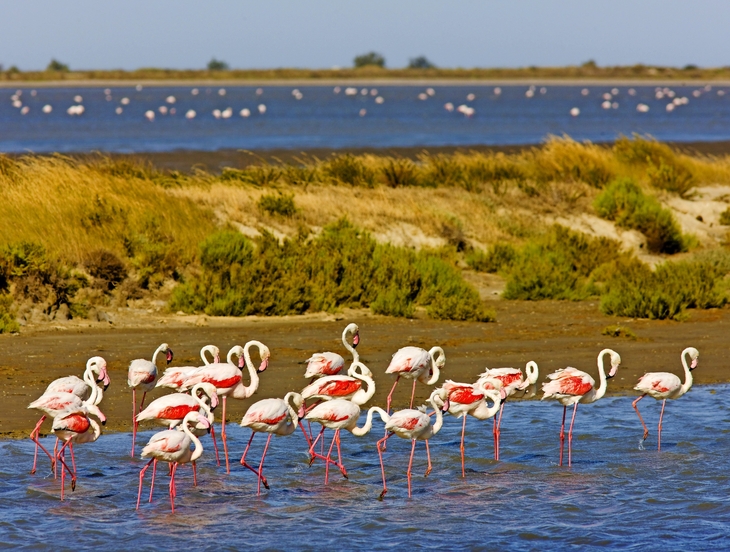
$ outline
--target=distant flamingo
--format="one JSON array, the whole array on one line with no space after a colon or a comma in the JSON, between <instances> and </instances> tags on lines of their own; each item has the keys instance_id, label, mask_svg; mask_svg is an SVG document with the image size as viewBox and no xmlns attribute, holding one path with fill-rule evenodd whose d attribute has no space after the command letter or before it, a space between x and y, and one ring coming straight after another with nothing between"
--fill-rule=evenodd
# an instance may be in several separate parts
<instances>
[{"instance_id":1,"label":"distant flamingo","mask_svg":"<svg viewBox=\"0 0 730 552\"><path fill-rule=\"evenodd\" d=\"M619 354L610 349L603 349L598 355L597 360L600 382L600 386L596 388L594 379L588 374L571 367L559 370L547 376L551 381L543 383L542 388L544 394L541 400L550 399L557 399L564 407L560 436L560 458L559 465L562 466L565 435L564 430L567 406L574 405L574 409L570 425L568 437L568 467L572 465L572 439L573 427L578 403L592 403L603 397L607 388L607 380L615 376L621 362ZM603 358L606 354L610 355L611 367L608 377L605 372Z\"/></svg>"},{"instance_id":2,"label":"distant flamingo","mask_svg":"<svg viewBox=\"0 0 730 552\"><path fill-rule=\"evenodd\" d=\"M305 378L310 378L322 376L335 375L339 373L344 365L344 359L340 354L329 352L315 353L306 361L308 363L305 374ZM356 324L350 323L344 330L342 336L342 341L345 347L353 355L353 364L359 360L359 356L355 349L359 343L359 329ZM348 335L352 335L352 346L348 343L347 339Z\"/></svg>"},{"instance_id":3,"label":"distant flamingo","mask_svg":"<svg viewBox=\"0 0 730 552\"><path fill-rule=\"evenodd\" d=\"M65 441L63 445L58 452L56 458L61 465L61 500L64 500L65 478L65 474L67 470L71 476L71 481L72 491L75 490L76 482L76 470L75 461L73 458L73 442L80 444L92 442L97 440L101 432L99 425L87 416L89 409L82 407L77 409L73 408L54 418L52 430L59 440ZM66 446L70 447L73 466L73 471L70 470L64 459Z\"/></svg>"},{"instance_id":4,"label":"distant flamingo","mask_svg":"<svg viewBox=\"0 0 730 552\"><path fill-rule=\"evenodd\" d=\"M225 426L226 420L226 400L229 395L235 399L245 399L253 395L258 388L259 382L258 373L266 370L270 356L270 352L267 346L258 341L253 340L246 343L244 347L236 346L229 351L227 358L228 363L215 363L201 368L192 375L183 385L183 389L188 389L197 383L205 382L212 383L217 389L218 394L222 399L223 405L221 421L221 438L223 442L226 462L226 473L230 472ZM257 370L250 358L250 350L251 346L257 346L262 363ZM243 365L241 361L242 355L250 377L250 386L243 385L241 369ZM238 367L233 363L232 358L235 354L239 359Z\"/></svg>"},{"instance_id":5,"label":"distant flamingo","mask_svg":"<svg viewBox=\"0 0 730 552\"><path fill-rule=\"evenodd\" d=\"M447 411L454 417L463 418L460 449L461 455L462 477L465 477L465 434L467 414L481 420L492 418L499 412L502 398L506 396L504 388L500 391L487 388L490 381L486 378L482 378L474 384L458 383L448 379L436 393L434 399L437 406L441 406L443 411ZM492 407L487 406L487 400L492 401Z\"/></svg>"},{"instance_id":6,"label":"distant flamingo","mask_svg":"<svg viewBox=\"0 0 730 552\"><path fill-rule=\"evenodd\" d=\"M214 417L212 411L218 404L218 397L215 386L209 383L199 383L192 387L191 394L183 393L173 393L154 400L141 412L136 416L136 422L153 421L166 425L171 429L180 424L186 415L192 411L201 411L206 417L209 423L195 429L201 432L210 432L218 465L220 463L213 425ZM203 394L207 401L200 397L199 393Z\"/></svg>"},{"instance_id":7,"label":"distant flamingo","mask_svg":"<svg viewBox=\"0 0 730 552\"><path fill-rule=\"evenodd\" d=\"M433 425L431 425L431 418L425 413L425 409L404 409L392 414L386 422L385 428L388 434L376 443L380 459L383 484L383 489L379 498L383 498L387 492L386 480L382 455L385 443L393 434L412 441L412 447L407 474L409 499L411 495L411 475L413 459L417 440L423 440L426 446L428 466L424 477L428 476L432 469L428 440L440 430L443 424L442 410L437 404L435 398L439 391L434 390L428 400L435 411L436 419Z\"/></svg>"},{"instance_id":8,"label":"distant flamingo","mask_svg":"<svg viewBox=\"0 0 730 552\"><path fill-rule=\"evenodd\" d=\"M131 361L128 371L128 386L133 390L133 414L132 418L133 430L133 438L132 443L131 456L134 457L137 426L135 419L138 412L136 401L136 390L139 389L143 391L143 395L138 411L142 410L147 392L151 391L155 386L155 381L157 377L157 371L156 362L158 354L162 352L166 353L166 361L168 365L173 359L173 352L167 343L163 343L155 350L151 361L144 359L136 359Z\"/></svg>"},{"instance_id":9,"label":"distant flamingo","mask_svg":"<svg viewBox=\"0 0 730 552\"><path fill-rule=\"evenodd\" d=\"M658 427L658 446L657 450L661 450L661 435L663 414L667 399L676 399L688 392L693 383L691 371L697 367L699 355L699 351L693 347L688 347L681 352L681 360L685 373L685 381L683 385L677 376L668 372L647 373L641 377L634 389L642 393L632 404L642 424L644 431L642 442L646 440L649 434L648 429L641 416L638 409L638 402L648 395L657 400L662 400L662 405ZM687 366L686 355L690 356L691 364Z\"/></svg>"},{"instance_id":10,"label":"distant flamingo","mask_svg":"<svg viewBox=\"0 0 730 552\"><path fill-rule=\"evenodd\" d=\"M174 514L174 497L176 496L175 477L178 465L191 462L195 471L195 462L203 454L203 448L199 439L193 434L188 426L192 423L207 425L208 421L205 416L195 411L191 411L184 418L180 430L167 430L159 432L152 437L141 453L141 458L151 457L150 461L140 470L138 496L136 509L139 509L144 474L153 462L153 474L155 469L157 460L172 463L169 487L169 493L172 511ZM190 443L194 444L194 450L190 450ZM196 479L193 484L197 484Z\"/></svg>"},{"instance_id":11,"label":"distant flamingo","mask_svg":"<svg viewBox=\"0 0 730 552\"><path fill-rule=\"evenodd\" d=\"M360 415L360 409L359 405L351 401L343 399L334 399L317 405L304 416L306 420L322 424L322 429L317 437L310 446L309 452L312 460L317 456L325 461L325 484L328 484L329 464L334 464L338 467L345 478L347 478L347 472L342 462L342 457L340 447L340 432L343 428L358 437L364 436L371 430L373 413L377 412L385 422L389 419L388 414L379 407L371 407L368 412L366 423L360 428L356 426ZM326 457L313 451L314 447L323 434L326 428L335 430L333 438ZM332 459L332 451L336 443L338 459L336 463Z\"/></svg>"},{"instance_id":12,"label":"distant flamingo","mask_svg":"<svg viewBox=\"0 0 730 552\"><path fill-rule=\"evenodd\" d=\"M187 378L191 376L201 366L187 366L183 367L173 367L167 368L157 382L155 387L165 387L178 390ZM210 353L213 358L212 363L220 363L220 349L214 345L207 345L201 348L200 355L204 366L211 364L205 354Z\"/></svg>"},{"instance_id":13,"label":"distant flamingo","mask_svg":"<svg viewBox=\"0 0 730 552\"><path fill-rule=\"evenodd\" d=\"M502 402L498 419L495 416L493 428L495 460L499 460L499 447L501 424L506 399L513 395L518 391L526 391L530 385L536 385L539 373L537 364L533 361L529 361L526 366L524 377L521 369L511 368L503 368L487 369L479 378L497 378L501 383L505 393L505 398Z\"/></svg>"},{"instance_id":14,"label":"distant flamingo","mask_svg":"<svg viewBox=\"0 0 730 552\"><path fill-rule=\"evenodd\" d=\"M274 398L265 399L257 402L250 406L243 418L240 425L244 427L250 427L252 431L251 436L243 454L240 463L257 475L258 480L257 489L257 495L260 495L261 482L269 490L269 485L263 474L263 465L272 435L284 436L290 435L295 431L300 419L304 415L303 398L299 393L290 392L285 395L284 399ZM246 462L246 457L256 432L264 432L269 433L259 466L257 470Z\"/></svg>"}]
</instances>

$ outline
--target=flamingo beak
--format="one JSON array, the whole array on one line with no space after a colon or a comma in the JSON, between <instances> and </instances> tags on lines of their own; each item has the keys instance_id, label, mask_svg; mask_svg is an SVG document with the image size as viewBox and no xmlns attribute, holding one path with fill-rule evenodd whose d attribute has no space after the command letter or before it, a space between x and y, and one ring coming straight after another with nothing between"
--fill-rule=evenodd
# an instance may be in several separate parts
<instances>
[{"instance_id":1,"label":"flamingo beak","mask_svg":"<svg viewBox=\"0 0 730 552\"><path fill-rule=\"evenodd\" d=\"M241 369L243 369L245 365L245 361L244 357L239 357L238 363L238 367Z\"/></svg>"},{"instance_id":2,"label":"flamingo beak","mask_svg":"<svg viewBox=\"0 0 730 552\"><path fill-rule=\"evenodd\" d=\"M170 349L168 349L166 355L166 359L168 365L173 359L173 351Z\"/></svg>"},{"instance_id":3,"label":"flamingo beak","mask_svg":"<svg viewBox=\"0 0 730 552\"><path fill-rule=\"evenodd\" d=\"M299 409L297 415L300 418L304 418L306 414L306 411L304 405L301 405Z\"/></svg>"},{"instance_id":4,"label":"flamingo beak","mask_svg":"<svg viewBox=\"0 0 730 552\"><path fill-rule=\"evenodd\" d=\"M215 409L218 405L219 403L218 396L215 392L211 397L211 410Z\"/></svg>"},{"instance_id":5,"label":"flamingo beak","mask_svg":"<svg viewBox=\"0 0 730 552\"><path fill-rule=\"evenodd\" d=\"M102 420L101 419L101 423L104 427L106 424L106 419Z\"/></svg>"},{"instance_id":6,"label":"flamingo beak","mask_svg":"<svg viewBox=\"0 0 730 552\"><path fill-rule=\"evenodd\" d=\"M360 340L359 333L355 333L353 337L353 348L356 348L358 345Z\"/></svg>"},{"instance_id":7,"label":"flamingo beak","mask_svg":"<svg viewBox=\"0 0 730 552\"><path fill-rule=\"evenodd\" d=\"M607 374L607 379L609 379L613 378L616 374L619 367L619 365L612 365L611 370L610 369L608 376Z\"/></svg>"},{"instance_id":8,"label":"flamingo beak","mask_svg":"<svg viewBox=\"0 0 730 552\"><path fill-rule=\"evenodd\" d=\"M446 412L449 410L450 406L450 402L448 398L447 398L442 407L442 411L445 412Z\"/></svg>"},{"instance_id":9,"label":"flamingo beak","mask_svg":"<svg viewBox=\"0 0 730 552\"><path fill-rule=\"evenodd\" d=\"M268 357L261 362L261 363L257 371L259 373L265 371L268 366Z\"/></svg>"},{"instance_id":10,"label":"flamingo beak","mask_svg":"<svg viewBox=\"0 0 730 552\"><path fill-rule=\"evenodd\" d=\"M697 367L698 363L698 358L694 358L691 363L690 366L690 370L694 370Z\"/></svg>"}]
</instances>

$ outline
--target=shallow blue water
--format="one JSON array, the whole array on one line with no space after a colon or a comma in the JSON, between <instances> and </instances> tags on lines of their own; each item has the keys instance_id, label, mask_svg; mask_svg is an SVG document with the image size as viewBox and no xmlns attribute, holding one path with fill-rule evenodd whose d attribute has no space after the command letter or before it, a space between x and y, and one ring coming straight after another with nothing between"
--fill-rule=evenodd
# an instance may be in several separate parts
<instances>
[{"instance_id":1,"label":"shallow blue water","mask_svg":"<svg viewBox=\"0 0 730 552\"><path fill-rule=\"evenodd\" d=\"M444 550L455 548L541 550L577 545L584 549L599 548L693 550L726 549L730 544L730 492L728 423L730 419L729 385L694 387L687 396L666 406L661 454L655 450L659 403L647 398L639 404L652 432L644 450L639 450L640 425L631 406L632 397L609 397L591 405L580 405L576 421L573 468L557 467L558 433L562 408L556 403L533 401L508 403L502 427L502 462L492 461L491 423L470 419L467 426L467 475L460 478L459 445L460 421L447 416L443 430L430 441L434 470L425 480L425 449L419 443L414 464L413 498L408 499L405 476L410 443L392 437L385 458L390 491L383 502L376 500L382 486L375 442L383 427L376 423L374 433L359 439L347 433L342 440L349 481L334 473L328 486L323 485L324 470L321 463L307 468L305 443L301 434L273 439L265 466L272 489L256 497L255 476L235 463L229 476L216 466L208 438L202 440L207 449L199 463L199 488L192 489L190 467L179 468L176 513L171 515L164 476L159 475L153 504L145 502L137 513L134 509L141 460L128 458L129 434L103 435L97 443L77 447L79 477L77 489L61 504L58 483L46 475L28 475L33 450L31 441L0 441L0 547L75 549L168 549L175 547L235 549L383 549L395 546ZM229 433L233 458L239 459L250 433L232 423ZM260 457L265 437L256 436L250 458ZM155 431L142 433L141 444Z\"/></svg>"},{"instance_id":2,"label":"shallow blue water","mask_svg":"<svg viewBox=\"0 0 730 552\"><path fill-rule=\"evenodd\" d=\"M618 87L617 109L601 109L602 97L612 86L589 87L590 95L581 96L581 86L550 86L543 95L538 88L533 98L525 98L526 86L504 86L498 97L491 86L435 86L435 96L423 102L416 97L426 88L411 86L380 86L376 89L386 102L376 105L374 96L334 94L332 87L301 87L303 98L297 101L291 94L293 87L268 87L258 96L254 87L226 87L226 96L218 95L219 88L201 88L198 96L191 95L192 87L113 88L108 102L102 88L40 88L33 97L30 89L22 89L21 103L31 109L25 116L10 103L15 90L0 89L0 151L71 152L98 150L112 152L195 150L240 149L383 147L538 143L550 134L568 134L578 140L604 141L636 132L674 141L730 140L730 91L714 88L708 92L696 87L674 87L677 97L686 96L690 101L669 113L665 108L670 98L655 99L655 87L636 87L636 96L628 96L628 87ZM476 111L472 118L444 110L445 102L473 106ZM66 111L77 94L82 96L85 113L81 116L68 116ZM211 112L233 108L231 119L215 119ZM176 115L161 115L157 109L163 105L176 108ZM637 113L636 105L643 102L651 107L649 113ZM156 121L148 122L143 115L149 109L156 111ZM193 108L198 115L190 121L183 114ZM244 107L252 111L248 119L238 115ZM578 117L570 117L569 110L574 107L581 109ZM41 113L43 105L52 105L52 114ZM257 112L258 104L265 104L268 110L262 115ZM171 94L177 99L174 105L164 103ZM470 92L477 96L472 102L465 99ZM696 89L703 92L698 99L691 94ZM123 97L129 98L129 105L120 106ZM115 114L115 108L122 106L123 114ZM364 118L359 116L360 109L367 109Z\"/></svg>"}]
</instances>

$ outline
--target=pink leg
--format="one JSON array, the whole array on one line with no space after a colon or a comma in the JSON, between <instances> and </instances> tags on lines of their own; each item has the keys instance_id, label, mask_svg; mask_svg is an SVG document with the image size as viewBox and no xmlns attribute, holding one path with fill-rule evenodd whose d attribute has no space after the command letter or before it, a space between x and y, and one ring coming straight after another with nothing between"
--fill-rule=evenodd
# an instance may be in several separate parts
<instances>
[{"instance_id":1,"label":"pink leg","mask_svg":"<svg viewBox=\"0 0 730 552\"><path fill-rule=\"evenodd\" d=\"M210 426L210 432L215 453L217 464L219 466L221 465L219 457L219 453L217 445L215 435L214 426L212 423Z\"/></svg>"},{"instance_id":2,"label":"pink leg","mask_svg":"<svg viewBox=\"0 0 730 552\"><path fill-rule=\"evenodd\" d=\"M383 490L379 496L379 500L382 500L387 492L386 479L384 468L384 464L382 454L381 445L387 440L389 436L387 436L382 439L376 442L376 444L379 456L380 463L381 467L381 471L383 483Z\"/></svg>"},{"instance_id":3,"label":"pink leg","mask_svg":"<svg viewBox=\"0 0 730 552\"><path fill-rule=\"evenodd\" d=\"M661 447L661 441L662 421L665 407L666 403L666 399L664 399L662 403L662 407L658 426L658 449L656 450L660 451Z\"/></svg>"},{"instance_id":4,"label":"pink leg","mask_svg":"<svg viewBox=\"0 0 730 552\"><path fill-rule=\"evenodd\" d=\"M411 482L412 464L414 456L416 441L414 438L412 441L412 449L409 461L407 473L408 493L409 498L411 498Z\"/></svg>"},{"instance_id":5,"label":"pink leg","mask_svg":"<svg viewBox=\"0 0 730 552\"><path fill-rule=\"evenodd\" d=\"M465 432L467 417L465 413L463 417L461 440L460 448L461 456L462 478L466 477L465 476Z\"/></svg>"},{"instance_id":6,"label":"pink leg","mask_svg":"<svg viewBox=\"0 0 730 552\"><path fill-rule=\"evenodd\" d=\"M136 507L137 511L139 508L140 500L141 496L143 481L144 474L151 464L155 459L153 458L140 470L139 479L138 497Z\"/></svg>"},{"instance_id":7,"label":"pink leg","mask_svg":"<svg viewBox=\"0 0 730 552\"><path fill-rule=\"evenodd\" d=\"M258 479L257 492L257 496L260 496L260 490L261 482L263 478L263 467L265 458L272 436L271 432L267 439L262 456L258 471ZM268 489L268 485L265 487Z\"/></svg>"},{"instance_id":8,"label":"pink leg","mask_svg":"<svg viewBox=\"0 0 730 552\"><path fill-rule=\"evenodd\" d=\"M251 471L259 477L258 471L249 464L245 460L255 434L253 430L252 433L243 455L240 462L242 465ZM263 479L259 479L260 482L258 486L260 487L260 483L263 483L265 488L269 489L268 482L264 476Z\"/></svg>"},{"instance_id":9,"label":"pink leg","mask_svg":"<svg viewBox=\"0 0 730 552\"><path fill-rule=\"evenodd\" d=\"M196 462L194 461L192 461L193 479L193 486L196 487L197 487L197 473Z\"/></svg>"},{"instance_id":10,"label":"pink leg","mask_svg":"<svg viewBox=\"0 0 730 552\"><path fill-rule=\"evenodd\" d=\"M392 400L392 396L399 381L400 377L401 376L397 376L396 380L393 385L387 397L386 406L386 412L390 415L390 409ZM384 438L381 442L382 442L382 451L386 451L386 445L387 439L385 439L387 436L387 429L384 434Z\"/></svg>"},{"instance_id":11,"label":"pink leg","mask_svg":"<svg viewBox=\"0 0 730 552\"><path fill-rule=\"evenodd\" d=\"M414 400L415 396L416 386L417 381L415 378L413 381L412 389L412 393L411 397L410 404L409 408L412 409L413 407Z\"/></svg>"},{"instance_id":12,"label":"pink leg","mask_svg":"<svg viewBox=\"0 0 730 552\"><path fill-rule=\"evenodd\" d=\"M570 468L572 464L572 439L574 422L577 411L578 402L576 402L574 407L574 411L571 420L568 437L568 448L569 462L568 464Z\"/></svg>"},{"instance_id":13,"label":"pink leg","mask_svg":"<svg viewBox=\"0 0 730 552\"><path fill-rule=\"evenodd\" d=\"M335 444L336 439L338 430L336 430L330 446L328 451L325 463L326 464L325 481L325 485L328 484L328 479L329 465L332 461L331 460L331 456L333 448Z\"/></svg>"},{"instance_id":14,"label":"pink leg","mask_svg":"<svg viewBox=\"0 0 730 552\"><path fill-rule=\"evenodd\" d=\"M559 466L563 466L563 461L564 445L565 437L564 430L566 414L567 406L564 406L564 409L560 433L560 453Z\"/></svg>"},{"instance_id":15,"label":"pink leg","mask_svg":"<svg viewBox=\"0 0 730 552\"><path fill-rule=\"evenodd\" d=\"M642 441L646 440L649 434L649 431L638 409L638 402L646 396L646 394L643 394L634 401L633 401L632 405L636 412L642 424L644 431Z\"/></svg>"},{"instance_id":16,"label":"pink leg","mask_svg":"<svg viewBox=\"0 0 730 552\"><path fill-rule=\"evenodd\" d=\"M136 413L137 415L136 406L136 389L133 388L133 408L132 410L133 414L132 418L133 428L133 436L131 453L131 457L134 458L135 454L135 450L136 432L137 428Z\"/></svg>"},{"instance_id":17,"label":"pink leg","mask_svg":"<svg viewBox=\"0 0 730 552\"><path fill-rule=\"evenodd\" d=\"M427 470L424 476L424 477L428 477L432 470L432 465L431 461L429 445L428 440L425 440L425 443L427 455Z\"/></svg>"},{"instance_id":18,"label":"pink leg","mask_svg":"<svg viewBox=\"0 0 730 552\"><path fill-rule=\"evenodd\" d=\"M174 463L171 469L171 473L169 485L169 493L171 505L171 510L173 514L175 510L174 505L174 497L176 496L175 483L175 478L174 480L177 464L178 463Z\"/></svg>"},{"instance_id":19,"label":"pink leg","mask_svg":"<svg viewBox=\"0 0 730 552\"><path fill-rule=\"evenodd\" d=\"M499 461L499 455L501 428L501 424L503 412L505 404L505 401L503 401L500 407L499 415L498 420L496 426L496 432L495 455L495 460Z\"/></svg>"},{"instance_id":20,"label":"pink leg","mask_svg":"<svg viewBox=\"0 0 730 552\"><path fill-rule=\"evenodd\" d=\"M152 460L152 474L150 492L149 496L149 500L150 504L152 502L153 492L156 474L156 469L158 460L154 457Z\"/></svg>"},{"instance_id":21,"label":"pink leg","mask_svg":"<svg viewBox=\"0 0 730 552\"><path fill-rule=\"evenodd\" d=\"M69 439L68 444L69 442L69 447L72 464L74 475L76 475L77 471L77 469L75 463L75 459L73 449L73 441Z\"/></svg>"},{"instance_id":22,"label":"pink leg","mask_svg":"<svg viewBox=\"0 0 730 552\"><path fill-rule=\"evenodd\" d=\"M38 436L40 427L46 418L45 414L39 421L30 435L30 439L34 441L36 445L35 448L34 461L32 469L30 473L34 474L36 471L38 448L40 447L48 457L51 462L52 469L55 473L55 454L53 457L40 442Z\"/></svg>"},{"instance_id":23,"label":"pink leg","mask_svg":"<svg viewBox=\"0 0 730 552\"><path fill-rule=\"evenodd\" d=\"M59 439L57 438L55 439L54 448L54 458L56 458L58 454L58 447ZM58 467L57 463L58 462L54 463L54 479L58 478L57 477L57 470L56 468Z\"/></svg>"},{"instance_id":24,"label":"pink leg","mask_svg":"<svg viewBox=\"0 0 730 552\"><path fill-rule=\"evenodd\" d=\"M139 411L138 413L142 411L144 407L144 404L146 396L146 392L143 392L143 395L142 400L139 407Z\"/></svg>"},{"instance_id":25,"label":"pink leg","mask_svg":"<svg viewBox=\"0 0 730 552\"><path fill-rule=\"evenodd\" d=\"M225 395L222 399L223 406L222 409L221 435L221 437L223 443L226 466L226 474L230 473L228 453L226 434L225 428L226 416L226 402L227 397Z\"/></svg>"},{"instance_id":26,"label":"pink leg","mask_svg":"<svg viewBox=\"0 0 730 552\"><path fill-rule=\"evenodd\" d=\"M69 442L68 440L61 448L58 453L57 459L57 463L61 463L61 500L65 499L64 498L65 482L65 475L67 470L71 477L71 481L72 491L75 490L76 482L76 476L70 469L66 463L64 459L65 450L66 446Z\"/></svg>"},{"instance_id":27,"label":"pink leg","mask_svg":"<svg viewBox=\"0 0 730 552\"><path fill-rule=\"evenodd\" d=\"M311 445L311 436L310 438L311 432L311 425L308 421L309 433L308 435L307 430L304 429L302 422L299 425L307 443L307 446L310 447Z\"/></svg>"},{"instance_id":28,"label":"pink leg","mask_svg":"<svg viewBox=\"0 0 730 552\"><path fill-rule=\"evenodd\" d=\"M497 459L498 455L497 449L498 445L497 434L497 422L496 417L493 417L493 430L494 452L494 456L495 460Z\"/></svg>"},{"instance_id":29,"label":"pink leg","mask_svg":"<svg viewBox=\"0 0 730 552\"><path fill-rule=\"evenodd\" d=\"M335 434L336 444L337 447L338 461L336 465L338 466L343 476L347 479L349 479L346 470L342 461L342 457L340 447L340 430L337 430Z\"/></svg>"}]
</instances>

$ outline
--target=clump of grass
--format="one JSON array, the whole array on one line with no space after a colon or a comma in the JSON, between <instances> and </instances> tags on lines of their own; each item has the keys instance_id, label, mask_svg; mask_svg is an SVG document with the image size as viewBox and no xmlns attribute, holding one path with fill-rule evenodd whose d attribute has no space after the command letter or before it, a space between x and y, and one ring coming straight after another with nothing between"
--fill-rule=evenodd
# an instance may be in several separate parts
<instances>
[{"instance_id":1,"label":"clump of grass","mask_svg":"<svg viewBox=\"0 0 730 552\"><path fill-rule=\"evenodd\" d=\"M493 245L485 252L475 249L467 252L465 259L468 265L475 270L490 273L494 273L509 269L517 256L517 250L510 244L498 243Z\"/></svg>"},{"instance_id":2,"label":"clump of grass","mask_svg":"<svg viewBox=\"0 0 730 552\"><path fill-rule=\"evenodd\" d=\"M410 159L396 158L386 158L384 166L380 169L386 185L393 188L405 186L416 186L420 184L418 167Z\"/></svg>"},{"instance_id":3,"label":"clump of grass","mask_svg":"<svg viewBox=\"0 0 730 552\"><path fill-rule=\"evenodd\" d=\"M336 183L343 183L355 186L373 187L376 179L376 174L374 170L364 162L363 158L349 154L333 156L330 160L323 163L323 173Z\"/></svg>"},{"instance_id":4,"label":"clump of grass","mask_svg":"<svg viewBox=\"0 0 730 552\"><path fill-rule=\"evenodd\" d=\"M202 311L212 315L247 315L254 314L277 315L334 310L344 307L371 307L375 313L399 316L413 316L416 305L424 306L431 317L442 319L489 321L494 315L484 309L477 292L464 281L455 263L433 252L416 252L408 249L377 243L366 233L343 221L327 226L319 236L312 238L304 234L279 242L273 235L265 233L253 243L244 237L228 231L215 233L200 245L201 273L190 278L174 290L170 308L191 312Z\"/></svg>"},{"instance_id":5,"label":"clump of grass","mask_svg":"<svg viewBox=\"0 0 730 552\"><path fill-rule=\"evenodd\" d=\"M650 252L672 254L687 250L688 240L682 233L672 214L668 209L664 209L656 199L645 194L637 184L630 178L620 178L615 180L600 194L595 198L594 205L600 217L615 221L620 227L635 229L647 236L647 245Z\"/></svg>"},{"instance_id":6,"label":"clump of grass","mask_svg":"<svg viewBox=\"0 0 730 552\"><path fill-rule=\"evenodd\" d=\"M103 289L110 291L117 287L128 275L127 269L123 261L113 252L103 249L91 251L84 261L84 266L88 272Z\"/></svg>"},{"instance_id":7,"label":"clump of grass","mask_svg":"<svg viewBox=\"0 0 730 552\"><path fill-rule=\"evenodd\" d=\"M258 207L260 211L273 215L277 215L285 217L291 217L295 215L297 211L293 194L276 193L278 194L265 194L261 196L258 202Z\"/></svg>"},{"instance_id":8,"label":"clump of grass","mask_svg":"<svg viewBox=\"0 0 730 552\"><path fill-rule=\"evenodd\" d=\"M20 326L13 310L13 296L9 293L0 293L0 334L5 333L14 333L20 331Z\"/></svg>"},{"instance_id":9,"label":"clump of grass","mask_svg":"<svg viewBox=\"0 0 730 552\"><path fill-rule=\"evenodd\" d=\"M531 173L536 182L565 181L575 181L584 182L594 187L601 188L614 177L614 171L612 166L610 152L592 144L580 144L567 137L551 137L543 148L532 151Z\"/></svg>"},{"instance_id":10,"label":"clump of grass","mask_svg":"<svg viewBox=\"0 0 730 552\"><path fill-rule=\"evenodd\" d=\"M636 340L637 338L636 334L631 329L624 326L616 325L610 325L603 328L601 334L603 335L613 337L621 337L626 338L632 340Z\"/></svg>"},{"instance_id":11,"label":"clump of grass","mask_svg":"<svg viewBox=\"0 0 730 552\"><path fill-rule=\"evenodd\" d=\"M727 207L720 215L719 220L719 224L723 225L730 226L730 207Z\"/></svg>"}]
</instances>

